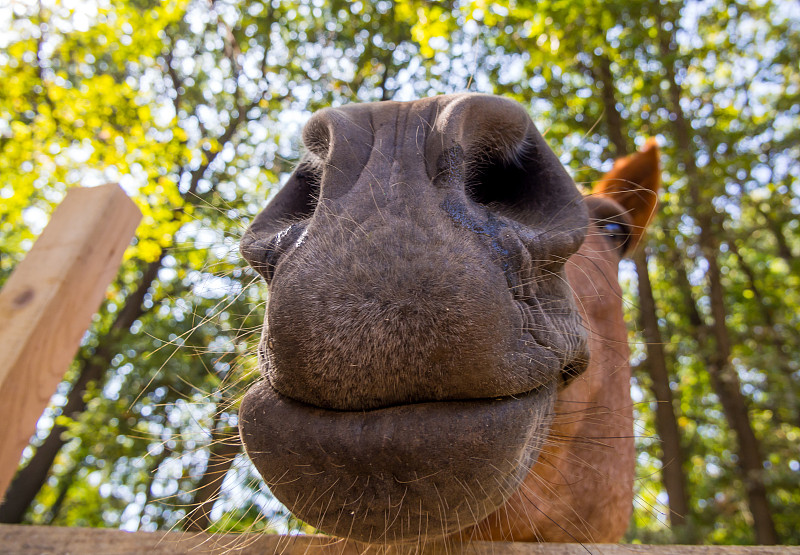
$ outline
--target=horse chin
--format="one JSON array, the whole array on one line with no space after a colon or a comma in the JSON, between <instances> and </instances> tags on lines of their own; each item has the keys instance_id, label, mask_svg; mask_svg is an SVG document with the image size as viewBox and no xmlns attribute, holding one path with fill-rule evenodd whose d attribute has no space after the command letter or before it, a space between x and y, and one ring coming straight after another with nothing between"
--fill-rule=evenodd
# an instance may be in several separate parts
<instances>
[{"instance_id":1,"label":"horse chin","mask_svg":"<svg viewBox=\"0 0 800 555\"><path fill-rule=\"evenodd\" d=\"M538 456L551 421L556 393L555 381L522 395L500 398L415 403L364 411L340 411L324 409L296 401L276 392L267 379L255 384L243 398L240 413L240 432L248 454L275 496L302 520L327 533L369 543L407 543L446 537L477 523L499 508L519 486Z\"/></svg>"}]
</instances>

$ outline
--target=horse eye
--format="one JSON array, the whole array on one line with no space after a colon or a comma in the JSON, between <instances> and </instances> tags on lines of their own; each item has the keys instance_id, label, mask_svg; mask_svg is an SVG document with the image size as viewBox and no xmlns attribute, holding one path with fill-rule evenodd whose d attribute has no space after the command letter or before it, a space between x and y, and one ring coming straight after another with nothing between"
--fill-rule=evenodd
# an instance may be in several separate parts
<instances>
[{"instance_id":1,"label":"horse eye","mask_svg":"<svg viewBox=\"0 0 800 555\"><path fill-rule=\"evenodd\" d=\"M625 225L615 222L606 222L601 225L601 230L606 237L620 245L624 244L630 234L629 230Z\"/></svg>"}]
</instances>

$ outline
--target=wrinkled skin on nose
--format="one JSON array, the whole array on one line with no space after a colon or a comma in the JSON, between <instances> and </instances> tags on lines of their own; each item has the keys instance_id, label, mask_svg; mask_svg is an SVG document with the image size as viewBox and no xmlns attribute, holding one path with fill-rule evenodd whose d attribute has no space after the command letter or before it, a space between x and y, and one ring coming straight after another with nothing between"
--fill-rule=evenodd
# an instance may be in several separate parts
<instances>
[{"instance_id":1,"label":"wrinkled skin on nose","mask_svg":"<svg viewBox=\"0 0 800 555\"><path fill-rule=\"evenodd\" d=\"M274 494L302 519L327 532L371 542L405 542L451 535L492 513L513 493L536 459L547 432L557 389L587 365L586 341L564 274L564 264L582 243L588 219L578 191L521 106L509 100L481 95L452 95L408 103L387 102L324 110L311 118L302 136L308 153L286 185L253 223L241 243L242 254L265 279L270 287L259 357L263 378L245 395L240 412L241 434L248 453Z\"/></svg>"}]
</instances>

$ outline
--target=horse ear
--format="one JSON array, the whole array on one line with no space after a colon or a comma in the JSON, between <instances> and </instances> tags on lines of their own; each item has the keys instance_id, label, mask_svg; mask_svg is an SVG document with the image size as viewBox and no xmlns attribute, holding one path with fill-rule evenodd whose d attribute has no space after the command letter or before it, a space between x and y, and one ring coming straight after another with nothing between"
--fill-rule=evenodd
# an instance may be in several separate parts
<instances>
[{"instance_id":1,"label":"horse ear","mask_svg":"<svg viewBox=\"0 0 800 555\"><path fill-rule=\"evenodd\" d=\"M630 252L635 249L644 234L646 228L655 215L658 193L661 182L660 153L656 140L652 138L647 141L643 149L629 156L616 160L611 171L605 174L593 192L594 195L604 196L620 204L625 209L633 224L631 238L628 242L626 251Z\"/></svg>"}]
</instances>

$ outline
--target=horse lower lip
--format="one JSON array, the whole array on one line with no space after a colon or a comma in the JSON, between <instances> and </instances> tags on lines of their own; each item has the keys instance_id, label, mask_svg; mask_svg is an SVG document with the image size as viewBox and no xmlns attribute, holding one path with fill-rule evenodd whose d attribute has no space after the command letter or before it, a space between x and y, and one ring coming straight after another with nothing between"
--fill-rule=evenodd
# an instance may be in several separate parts
<instances>
[{"instance_id":1,"label":"horse lower lip","mask_svg":"<svg viewBox=\"0 0 800 555\"><path fill-rule=\"evenodd\" d=\"M550 420L556 384L545 386L524 395L494 399L421 403L366 411L332 411L303 404L278 394L266 380L255 384L244 398L240 412L241 435L252 460L275 495L300 518L332 534L355 537L364 541L404 541L418 536L421 527L431 536L450 534L481 519L499 507L516 488L536 458Z\"/></svg>"}]
</instances>

